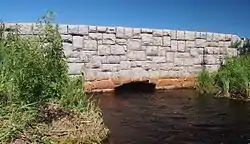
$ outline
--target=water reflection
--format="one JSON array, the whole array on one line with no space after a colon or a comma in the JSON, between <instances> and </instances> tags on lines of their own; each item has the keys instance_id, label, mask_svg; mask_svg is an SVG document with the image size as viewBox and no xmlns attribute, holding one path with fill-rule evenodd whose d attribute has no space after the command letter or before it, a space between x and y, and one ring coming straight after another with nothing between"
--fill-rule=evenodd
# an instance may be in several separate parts
<instances>
[{"instance_id":1,"label":"water reflection","mask_svg":"<svg viewBox=\"0 0 250 144\"><path fill-rule=\"evenodd\" d=\"M250 119L249 115L250 113L249 104L223 99L215 99L210 96L206 96L198 97L194 91L190 90L168 90L166 91L158 91L154 93L146 94L148 93L124 93L120 94L110 93L106 93L98 94L97 96L100 100L100 106L103 112L105 122L111 131L110 143L115 144L170 144L175 143L182 144L216 144L223 143L227 144L230 143L234 144L239 143L241 144L248 143L250 126Z\"/></svg>"}]
</instances>

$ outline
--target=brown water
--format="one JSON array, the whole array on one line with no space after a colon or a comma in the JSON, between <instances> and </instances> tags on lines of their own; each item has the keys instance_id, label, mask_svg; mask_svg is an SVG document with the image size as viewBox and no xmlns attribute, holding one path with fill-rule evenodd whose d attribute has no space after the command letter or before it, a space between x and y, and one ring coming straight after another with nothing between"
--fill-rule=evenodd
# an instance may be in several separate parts
<instances>
[{"instance_id":1,"label":"brown water","mask_svg":"<svg viewBox=\"0 0 250 144\"><path fill-rule=\"evenodd\" d=\"M100 106L103 112L105 123L111 131L111 134L109 140L111 144L232 144L244 144L250 142L250 121L250 104L222 99L217 99L207 96L198 97L193 90L169 90L167 91L158 91L154 93L142 94L144 93L126 93L120 94L108 93L98 94L100 101Z\"/></svg>"}]
</instances>

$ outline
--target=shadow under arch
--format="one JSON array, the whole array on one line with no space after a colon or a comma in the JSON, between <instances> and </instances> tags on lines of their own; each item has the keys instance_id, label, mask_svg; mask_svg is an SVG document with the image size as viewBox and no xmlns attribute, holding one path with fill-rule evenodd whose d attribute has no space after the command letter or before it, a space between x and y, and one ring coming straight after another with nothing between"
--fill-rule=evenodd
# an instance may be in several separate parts
<instances>
[{"instance_id":1,"label":"shadow under arch","mask_svg":"<svg viewBox=\"0 0 250 144\"><path fill-rule=\"evenodd\" d=\"M152 83L151 83L148 81L133 81L135 82L131 82L123 84L117 87L115 87L115 93L154 93L156 89L156 84Z\"/></svg>"}]
</instances>

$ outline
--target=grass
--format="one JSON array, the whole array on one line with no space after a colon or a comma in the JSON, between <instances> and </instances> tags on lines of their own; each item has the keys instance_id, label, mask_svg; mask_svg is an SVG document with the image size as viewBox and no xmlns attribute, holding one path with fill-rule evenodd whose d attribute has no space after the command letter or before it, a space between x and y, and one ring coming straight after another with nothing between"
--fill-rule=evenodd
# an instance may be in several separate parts
<instances>
[{"instance_id":1,"label":"grass","mask_svg":"<svg viewBox=\"0 0 250 144\"><path fill-rule=\"evenodd\" d=\"M52 24L52 16L50 12L36 24L39 29L39 33L28 37L23 37L19 35L19 29L8 29L8 33L7 37L3 35L6 30L4 24L0 25L0 143L60 143L67 140L67 143L98 143L107 138L109 132L104 124L100 109L95 105L93 101L88 101L87 96L83 91L83 77L70 78L68 75L68 69L63 50L61 37L58 31L58 26Z\"/></svg>"},{"instance_id":2,"label":"grass","mask_svg":"<svg viewBox=\"0 0 250 144\"><path fill-rule=\"evenodd\" d=\"M200 72L198 77L197 78L195 85L195 89L199 91L199 93L203 94L210 93L214 92L215 90L214 83L215 85L215 79L214 81L215 74L213 73L211 73L207 71L204 71Z\"/></svg>"},{"instance_id":3,"label":"grass","mask_svg":"<svg viewBox=\"0 0 250 144\"><path fill-rule=\"evenodd\" d=\"M225 64L220 67L218 71L214 73L210 73L207 71L202 71L199 75L196 82L196 90L200 92L201 93L215 93L219 96L228 97L236 99L244 99L249 98L249 94L250 72L250 56L248 52L246 52L234 57L226 58ZM239 42L233 45L239 46Z\"/></svg>"}]
</instances>

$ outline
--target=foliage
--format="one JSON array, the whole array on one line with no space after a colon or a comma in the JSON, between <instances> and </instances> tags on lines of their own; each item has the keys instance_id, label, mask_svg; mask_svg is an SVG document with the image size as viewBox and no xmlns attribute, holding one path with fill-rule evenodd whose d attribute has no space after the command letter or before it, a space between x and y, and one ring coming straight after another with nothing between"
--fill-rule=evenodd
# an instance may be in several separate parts
<instances>
[{"instance_id":1,"label":"foliage","mask_svg":"<svg viewBox=\"0 0 250 144\"><path fill-rule=\"evenodd\" d=\"M88 106L89 102L86 101L86 96L83 91L82 81L83 77L78 77L71 79L68 75L67 63L65 59L60 33L58 31L58 25L52 24L53 17L50 12L38 21L40 22L33 28L38 30L34 34L28 37L24 37L19 34L19 29L8 29L8 35L6 35L6 29L4 24L0 25L0 143L6 143L18 140L25 140L24 143L45 142L49 143L50 139L54 136L48 136L44 130L55 127L56 129L65 128L62 119L67 119L69 123L76 124L82 121L82 117L86 120L91 121L91 125L83 125L78 127L85 128L85 131L71 136L77 139L85 135L86 140L90 142L95 141L99 142L99 140L107 135L107 131L104 126L100 112L97 108L92 105L90 110ZM60 107L60 114L58 109L42 107L47 105ZM74 119L69 119L68 113L71 113L75 115ZM47 119L41 119L41 117L46 118L51 118L52 121L48 123ZM73 128L74 124L64 130L70 134L68 128ZM98 127L100 128L97 132L93 131ZM51 103L56 103L52 105ZM76 117L80 115L81 117Z\"/></svg>"},{"instance_id":2,"label":"foliage","mask_svg":"<svg viewBox=\"0 0 250 144\"><path fill-rule=\"evenodd\" d=\"M86 96L82 89L83 89L83 77L81 76L75 76L77 77L72 77L69 81L65 89L65 90L64 94L60 100L60 104L65 107L70 108L75 108L83 112L85 107L84 107L86 100L87 97Z\"/></svg>"},{"instance_id":3,"label":"foliage","mask_svg":"<svg viewBox=\"0 0 250 144\"><path fill-rule=\"evenodd\" d=\"M246 54L235 57L227 58L226 57L225 64L221 66L217 72L215 73L213 78L209 77L209 75L207 71L203 71L198 77L196 82L199 87L197 87L197 90L203 92L205 88L206 89L208 93L214 93L213 88L211 88L211 86L216 89L218 94L223 96L242 99L243 98L248 97L248 93L250 76L250 55ZM217 87L219 88L217 90L216 87Z\"/></svg>"},{"instance_id":4,"label":"foliage","mask_svg":"<svg viewBox=\"0 0 250 144\"><path fill-rule=\"evenodd\" d=\"M29 129L30 131L29 123L35 121L35 112L36 110L31 105L27 105L19 106L21 105L12 104L12 105L1 107L0 112L0 142L2 143L6 143L15 139L19 137L24 137L28 140L31 135Z\"/></svg>"},{"instance_id":5,"label":"foliage","mask_svg":"<svg viewBox=\"0 0 250 144\"><path fill-rule=\"evenodd\" d=\"M95 106L94 102L89 102L86 106L86 111L82 113L79 113L75 111L70 111L69 114L63 115L58 120L54 120L50 125L43 123L42 123L37 126L41 133L45 133L47 135L45 139L50 139L50 141L58 143L85 143L87 144L100 143L105 139L107 138L109 131L104 124L103 121L101 112L99 108ZM60 111L60 106L56 106L53 111Z\"/></svg>"},{"instance_id":6,"label":"foliage","mask_svg":"<svg viewBox=\"0 0 250 144\"><path fill-rule=\"evenodd\" d=\"M215 84L214 78L214 74L207 71L203 71L201 72L200 72L197 78L195 85L195 89L199 91L199 93L203 94L208 93L215 91L214 83Z\"/></svg>"},{"instance_id":7,"label":"foliage","mask_svg":"<svg viewBox=\"0 0 250 144\"><path fill-rule=\"evenodd\" d=\"M3 57L2 64L0 71L0 90L9 94L8 99L15 102L20 101L27 103L39 102L47 99L48 98L53 98L61 96L63 93L64 88L67 83L67 64L63 58L63 52L61 40L60 35L58 31L58 27L53 27L52 24L47 23L46 18L44 21L45 25L42 23L38 24L39 27L44 27L40 33L36 36L31 37L27 38L23 38L19 36L18 31L13 32L8 34L7 38L1 40L1 44L0 51Z\"/></svg>"}]
</instances>

